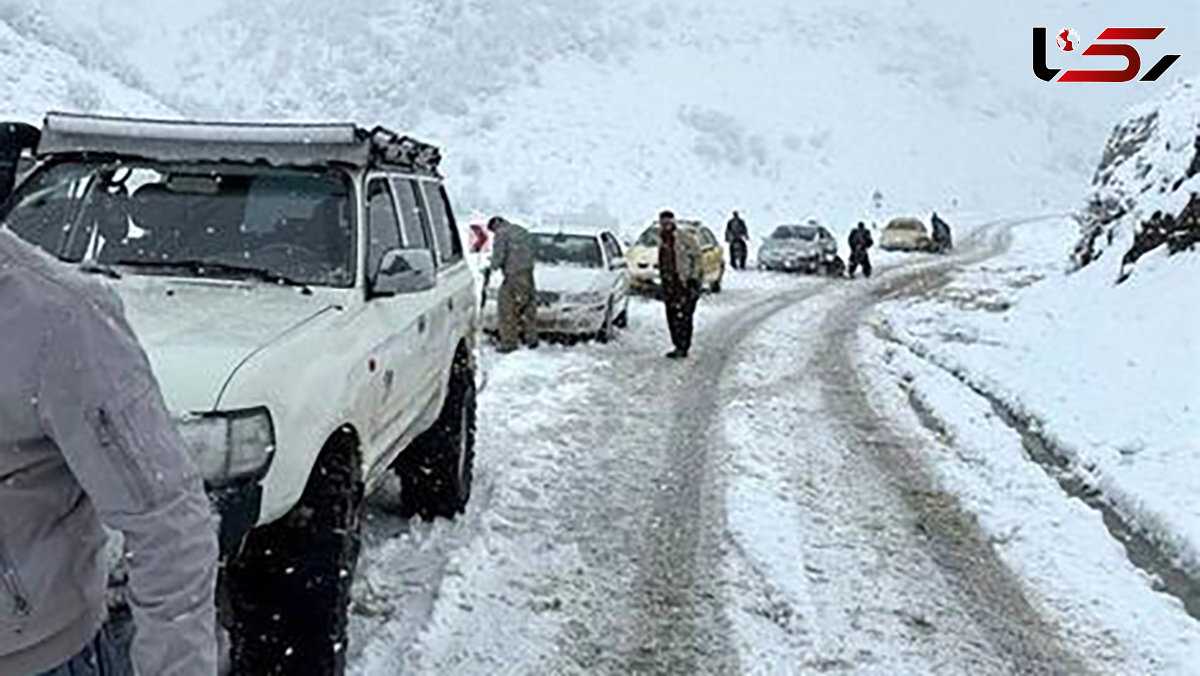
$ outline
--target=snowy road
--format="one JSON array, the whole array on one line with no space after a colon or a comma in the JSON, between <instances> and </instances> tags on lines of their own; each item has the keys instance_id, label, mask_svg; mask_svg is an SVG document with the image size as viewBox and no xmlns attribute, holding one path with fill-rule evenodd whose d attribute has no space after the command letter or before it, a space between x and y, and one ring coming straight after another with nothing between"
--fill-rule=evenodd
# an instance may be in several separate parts
<instances>
[{"instance_id":1,"label":"snowy road","mask_svg":"<svg viewBox=\"0 0 1200 676\"><path fill-rule=\"evenodd\" d=\"M480 405L477 493L463 519L429 525L400 520L388 512L395 493L374 496L352 614L352 673L825 673L1108 673L1085 655L1094 647L1065 632L1000 556L964 498L943 488L910 421L881 411L863 374L857 334L874 305L920 291L958 268L1004 254L1010 224L981 229L955 259L896 258L871 282L847 282L756 273L734 274L722 295L706 297L699 308L695 357L682 364L661 358L669 346L659 304L643 300L630 309L632 328L611 345L551 346L497 360Z\"/></svg>"}]
</instances>

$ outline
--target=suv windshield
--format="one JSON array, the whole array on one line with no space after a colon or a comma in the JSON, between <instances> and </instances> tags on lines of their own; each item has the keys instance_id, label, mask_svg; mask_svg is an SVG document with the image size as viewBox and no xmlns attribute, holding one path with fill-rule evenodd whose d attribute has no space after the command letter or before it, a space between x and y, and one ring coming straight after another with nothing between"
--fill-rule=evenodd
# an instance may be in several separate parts
<instances>
[{"instance_id":1,"label":"suv windshield","mask_svg":"<svg viewBox=\"0 0 1200 676\"><path fill-rule=\"evenodd\" d=\"M64 261L113 266L134 274L247 278L339 287L353 286L354 276L353 206L350 179L339 170L276 169L241 165L169 165L150 162L124 161L119 163L63 162L44 168L25 182L13 197L3 220L18 235Z\"/></svg>"},{"instance_id":2,"label":"suv windshield","mask_svg":"<svg viewBox=\"0 0 1200 676\"><path fill-rule=\"evenodd\" d=\"M809 226L778 226L771 236L771 239L791 239L806 240L810 241L816 239L818 232L817 228Z\"/></svg>"},{"instance_id":3,"label":"suv windshield","mask_svg":"<svg viewBox=\"0 0 1200 676\"><path fill-rule=\"evenodd\" d=\"M550 234L535 234L536 260L540 263L550 265L561 265L591 268L603 268L603 258L598 240L594 236Z\"/></svg>"}]
</instances>

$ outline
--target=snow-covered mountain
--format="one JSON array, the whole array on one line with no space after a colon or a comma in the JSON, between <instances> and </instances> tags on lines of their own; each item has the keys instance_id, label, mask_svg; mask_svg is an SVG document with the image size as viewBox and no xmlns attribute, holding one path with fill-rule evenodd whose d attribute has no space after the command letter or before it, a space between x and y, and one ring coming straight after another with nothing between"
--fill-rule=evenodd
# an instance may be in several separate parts
<instances>
[{"instance_id":1,"label":"snow-covered mountain","mask_svg":"<svg viewBox=\"0 0 1200 676\"><path fill-rule=\"evenodd\" d=\"M60 50L16 32L5 21L0 21L0 119L13 119L37 123L48 109L67 109L77 111L116 114L175 115L171 109L140 90L132 88L104 70L86 66L79 59Z\"/></svg>"},{"instance_id":2,"label":"snow-covered mountain","mask_svg":"<svg viewBox=\"0 0 1200 676\"><path fill-rule=\"evenodd\" d=\"M1029 72L1030 26L1073 21L1171 26L1167 36L1186 37L1197 16L1188 3L1150 2L1130 10L1096 12L1069 0L1047 3L1020 0L995 10L945 1L861 0L796 3L785 0L608 0L416 0L412 2L293 0L156 2L152 0L0 0L0 18L27 40L48 44L79 62L57 68L84 82L100 71L190 116L282 119L347 118L405 128L442 143L460 211L503 211L525 218L594 205L634 229L663 205L715 223L739 207L759 233L779 221L817 216L839 230L859 219L880 220L899 213L947 212L959 218L1003 211L1030 212L1072 207L1099 159L1095 139L1103 137L1116 109L1155 90L1155 86L1079 88L1044 84ZM69 95L26 98L11 88L0 102L0 113L28 115L45 107L87 108ZM145 113L148 106L128 102L123 112ZM884 196L882 210L871 205L876 189Z\"/></svg>"}]
</instances>

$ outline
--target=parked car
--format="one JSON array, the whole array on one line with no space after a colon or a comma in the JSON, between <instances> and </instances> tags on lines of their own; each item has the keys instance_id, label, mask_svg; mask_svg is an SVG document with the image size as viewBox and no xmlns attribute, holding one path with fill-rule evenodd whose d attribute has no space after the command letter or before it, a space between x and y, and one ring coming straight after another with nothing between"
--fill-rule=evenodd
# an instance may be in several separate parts
<instances>
[{"instance_id":1,"label":"parked car","mask_svg":"<svg viewBox=\"0 0 1200 676\"><path fill-rule=\"evenodd\" d=\"M578 227L565 226L558 228L532 230L536 260L535 273L537 330L542 333L576 336L594 336L603 343L614 338L616 328L624 328L628 321L628 269L622 247L612 231ZM488 331L498 330L497 303L500 275L494 275L484 308L483 323Z\"/></svg>"},{"instance_id":2,"label":"parked car","mask_svg":"<svg viewBox=\"0 0 1200 676\"><path fill-rule=\"evenodd\" d=\"M51 113L45 120L36 168L18 187L4 220L14 233L84 273L100 275L120 295L220 517L223 569L242 640L275 632L288 603L303 604L304 592L288 586L283 565L311 586L330 580L346 593L325 592L303 616L344 615L358 548L362 497L393 471L399 474L404 504L425 518L461 513L471 494L475 420L475 343L479 318L472 278L438 168L440 155L436 147L378 128L371 132L353 125L239 125L102 118Z\"/></svg>"},{"instance_id":3,"label":"parked car","mask_svg":"<svg viewBox=\"0 0 1200 676\"><path fill-rule=\"evenodd\" d=\"M629 264L631 289L644 292L657 292L661 284L658 268L658 249L661 239L660 227L656 220L644 231L626 253ZM677 220L678 227L692 229L696 234L702 248L702 284L708 290L714 293L720 293L726 266L724 248L711 230L697 220Z\"/></svg>"},{"instance_id":4,"label":"parked car","mask_svg":"<svg viewBox=\"0 0 1200 676\"><path fill-rule=\"evenodd\" d=\"M793 272L798 271L814 274L818 272L833 274L837 267L837 242L826 228L810 221L807 225L779 225L759 248L758 263L761 269Z\"/></svg>"},{"instance_id":5,"label":"parked car","mask_svg":"<svg viewBox=\"0 0 1200 676\"><path fill-rule=\"evenodd\" d=\"M934 251L935 245L924 223L916 218L897 218L890 221L883 230L880 237L880 247L885 250L904 251Z\"/></svg>"}]
</instances>

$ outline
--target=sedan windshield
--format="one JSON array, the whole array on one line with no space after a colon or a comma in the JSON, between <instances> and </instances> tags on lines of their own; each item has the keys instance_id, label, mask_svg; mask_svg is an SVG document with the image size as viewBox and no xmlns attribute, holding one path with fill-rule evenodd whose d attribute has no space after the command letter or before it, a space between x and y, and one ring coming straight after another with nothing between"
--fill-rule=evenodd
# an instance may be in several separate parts
<instances>
[{"instance_id":1,"label":"sedan windshield","mask_svg":"<svg viewBox=\"0 0 1200 676\"><path fill-rule=\"evenodd\" d=\"M635 245L641 247L655 248L659 246L661 242L661 237L659 225L653 225L645 230L638 239Z\"/></svg>"},{"instance_id":2,"label":"sedan windshield","mask_svg":"<svg viewBox=\"0 0 1200 676\"><path fill-rule=\"evenodd\" d=\"M584 235L535 234L536 261L543 264L558 266L569 266L589 268L603 268L603 258L600 246L596 237Z\"/></svg>"},{"instance_id":3,"label":"sedan windshield","mask_svg":"<svg viewBox=\"0 0 1200 676\"><path fill-rule=\"evenodd\" d=\"M817 228L808 226L778 226L771 236L771 239L805 240L810 241L816 239L818 233Z\"/></svg>"},{"instance_id":4,"label":"sedan windshield","mask_svg":"<svg viewBox=\"0 0 1200 676\"><path fill-rule=\"evenodd\" d=\"M350 178L333 170L288 170L236 165L168 165L133 162L110 163L68 162L47 167L30 178L13 197L6 225L18 235L64 261L104 266L132 274L217 277L284 281L323 286L352 287L354 279L354 246Z\"/></svg>"}]
</instances>

